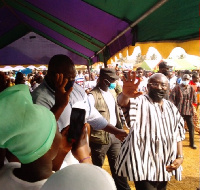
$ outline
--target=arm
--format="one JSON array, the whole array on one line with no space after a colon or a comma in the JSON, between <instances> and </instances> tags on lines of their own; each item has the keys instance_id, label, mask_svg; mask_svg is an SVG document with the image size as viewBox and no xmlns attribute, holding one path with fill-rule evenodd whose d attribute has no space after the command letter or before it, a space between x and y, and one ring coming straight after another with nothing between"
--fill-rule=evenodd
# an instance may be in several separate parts
<instances>
[{"instance_id":1,"label":"arm","mask_svg":"<svg viewBox=\"0 0 200 190\"><path fill-rule=\"evenodd\" d=\"M169 100L175 105L177 105L176 100L176 95L177 87L178 86L174 87L170 93Z\"/></svg>"},{"instance_id":2,"label":"arm","mask_svg":"<svg viewBox=\"0 0 200 190\"><path fill-rule=\"evenodd\" d=\"M90 133L90 126L87 124L85 124L84 128L83 126L83 131L79 140L78 143L74 143L74 144L67 141L67 137L69 126L68 126L62 130L61 135L62 133L62 140L57 155L53 161L53 171L58 171L60 168L67 154L71 149L72 153L77 160L81 161L81 163L92 163L91 159L90 158L90 149L88 141L88 133Z\"/></svg>"},{"instance_id":3,"label":"arm","mask_svg":"<svg viewBox=\"0 0 200 190\"><path fill-rule=\"evenodd\" d=\"M179 167L183 162L183 158L184 160L183 156L182 145L182 141L178 141L180 142L177 142L177 157L173 162L171 165L166 166L166 170L169 172L172 172L172 170L177 170L175 169L179 168Z\"/></svg>"},{"instance_id":4,"label":"arm","mask_svg":"<svg viewBox=\"0 0 200 190\"><path fill-rule=\"evenodd\" d=\"M92 126L96 126L98 122L99 123L101 124L101 128L104 124L105 127L101 129L103 130L110 133L115 135L119 140L123 141L124 139L127 135L127 134L123 129L119 129L112 125L107 122L98 111L94 106L95 104L95 100L92 94L89 94L88 96L89 102L92 108L92 113L94 114L95 112L95 117L93 118L100 118L95 120L94 119L89 121ZM100 123L99 120L99 119L101 119ZM94 122L94 124L91 123ZM99 129L94 129L97 130Z\"/></svg>"},{"instance_id":5,"label":"arm","mask_svg":"<svg viewBox=\"0 0 200 190\"><path fill-rule=\"evenodd\" d=\"M108 124L103 130L110 133L115 135L116 137L117 138L121 141L125 140L124 139L128 134L123 129L119 129L110 124Z\"/></svg>"},{"instance_id":6,"label":"arm","mask_svg":"<svg viewBox=\"0 0 200 190\"><path fill-rule=\"evenodd\" d=\"M67 140L67 136L69 128L69 126L65 127L61 132L62 138L61 142L57 155L52 162L53 162L53 171L55 171L59 170L63 162L65 157L69 151L70 151L72 147L72 143L69 143Z\"/></svg>"},{"instance_id":7,"label":"arm","mask_svg":"<svg viewBox=\"0 0 200 190\"><path fill-rule=\"evenodd\" d=\"M74 144L72 147L72 153L77 160L79 160L80 163L87 163L92 164L92 162L90 158L91 152L89 145L88 139L89 139L90 128L89 124L86 123L84 126L82 134L80 138L80 141L79 142Z\"/></svg>"},{"instance_id":8,"label":"arm","mask_svg":"<svg viewBox=\"0 0 200 190\"><path fill-rule=\"evenodd\" d=\"M129 107L130 103L130 98L127 96L123 94L123 92L119 94L117 98L118 105L121 107Z\"/></svg>"}]
</instances>

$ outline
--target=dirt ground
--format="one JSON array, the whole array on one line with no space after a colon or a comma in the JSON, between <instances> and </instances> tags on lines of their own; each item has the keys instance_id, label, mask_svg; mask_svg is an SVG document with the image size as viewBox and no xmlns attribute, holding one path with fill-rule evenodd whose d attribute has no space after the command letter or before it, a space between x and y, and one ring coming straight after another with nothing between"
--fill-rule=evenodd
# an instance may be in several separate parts
<instances>
[{"instance_id":1,"label":"dirt ground","mask_svg":"<svg viewBox=\"0 0 200 190\"><path fill-rule=\"evenodd\" d=\"M187 131L186 133L186 137L183 143L184 161L182 165L183 169L182 176L182 181L176 181L174 178L174 176L168 184L167 189L168 190L198 190L196 189L200 187L200 136L196 131L194 136L195 138L195 143L198 149L194 150L189 147L189 135ZM104 164L103 168L109 172L110 173L109 165L108 164L108 160L106 159L104 163ZM135 190L134 184L133 182L129 182L129 184L131 188L131 190Z\"/></svg>"}]
</instances>

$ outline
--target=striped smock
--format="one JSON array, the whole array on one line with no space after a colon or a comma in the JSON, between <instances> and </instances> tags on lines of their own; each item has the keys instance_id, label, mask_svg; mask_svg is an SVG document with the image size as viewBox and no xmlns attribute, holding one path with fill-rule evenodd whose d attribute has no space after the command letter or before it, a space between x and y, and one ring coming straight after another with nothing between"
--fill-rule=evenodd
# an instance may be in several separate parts
<instances>
[{"instance_id":1,"label":"striped smock","mask_svg":"<svg viewBox=\"0 0 200 190\"><path fill-rule=\"evenodd\" d=\"M177 142L182 141L185 137L184 123L183 119L174 104L167 100L163 99L163 111L161 111L160 106L156 103L154 103L148 95L142 95L134 99L130 99L130 112L129 110L131 128L130 129L129 134L124 141L121 148L119 155L117 159L116 169L118 176L126 176L131 181L140 181L144 180L153 181L169 181L172 175L176 175L176 180L181 180L181 172L182 168L181 166L175 171L173 171L173 174L166 171L166 166L171 164L176 158L177 152Z\"/></svg>"}]
</instances>

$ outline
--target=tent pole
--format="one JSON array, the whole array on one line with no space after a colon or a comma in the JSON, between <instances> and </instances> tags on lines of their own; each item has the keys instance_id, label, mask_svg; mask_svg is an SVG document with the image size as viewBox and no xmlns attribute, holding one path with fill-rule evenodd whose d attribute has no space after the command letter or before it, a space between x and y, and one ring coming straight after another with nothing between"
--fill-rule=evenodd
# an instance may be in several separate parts
<instances>
[{"instance_id":1,"label":"tent pole","mask_svg":"<svg viewBox=\"0 0 200 190\"><path fill-rule=\"evenodd\" d=\"M160 7L169 0L162 0L156 4L150 9L141 16L141 17L131 24L123 31L112 40L107 44L100 50L91 57L91 59L93 58L101 52L108 46L118 39L119 38L124 34L135 26L140 22L143 20L149 15Z\"/></svg>"}]
</instances>

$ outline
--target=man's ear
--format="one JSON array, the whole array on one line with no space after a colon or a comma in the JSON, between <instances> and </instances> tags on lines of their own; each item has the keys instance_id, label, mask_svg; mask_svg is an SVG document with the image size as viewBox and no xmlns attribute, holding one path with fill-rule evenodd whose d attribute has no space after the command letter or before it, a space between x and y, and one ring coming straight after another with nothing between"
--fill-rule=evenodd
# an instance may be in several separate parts
<instances>
[{"instance_id":1,"label":"man's ear","mask_svg":"<svg viewBox=\"0 0 200 190\"><path fill-rule=\"evenodd\" d=\"M108 79L104 78L103 81L105 85L109 86L109 82Z\"/></svg>"}]
</instances>

